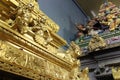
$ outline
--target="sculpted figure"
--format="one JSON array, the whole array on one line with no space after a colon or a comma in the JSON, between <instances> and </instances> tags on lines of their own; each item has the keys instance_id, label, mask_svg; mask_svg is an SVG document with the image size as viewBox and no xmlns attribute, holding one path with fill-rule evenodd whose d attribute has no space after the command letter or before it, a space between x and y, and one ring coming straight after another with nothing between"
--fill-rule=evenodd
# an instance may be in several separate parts
<instances>
[{"instance_id":1,"label":"sculpted figure","mask_svg":"<svg viewBox=\"0 0 120 80\"><path fill-rule=\"evenodd\" d=\"M34 26L31 28L32 30L35 34L34 38L35 42L36 42L41 45L43 46L47 46L47 44L53 40L49 31L47 28L47 27L49 27L44 24L45 23L45 19L41 18L42 17L38 17L35 21L34 19Z\"/></svg>"},{"instance_id":2,"label":"sculpted figure","mask_svg":"<svg viewBox=\"0 0 120 80\"><path fill-rule=\"evenodd\" d=\"M35 32L35 37L34 38L36 42L44 46L48 44L48 43L52 41L52 40L51 36L46 36L47 31L45 31L42 29L39 30Z\"/></svg>"},{"instance_id":3,"label":"sculpted figure","mask_svg":"<svg viewBox=\"0 0 120 80\"><path fill-rule=\"evenodd\" d=\"M55 25L57 24L52 23L52 21L48 19L46 19L46 25L49 25L51 31L56 33L57 32L59 31L59 26Z\"/></svg>"},{"instance_id":4,"label":"sculpted figure","mask_svg":"<svg viewBox=\"0 0 120 80\"><path fill-rule=\"evenodd\" d=\"M26 67L29 68L33 69L33 64L35 57L33 55L29 55L28 58L28 62Z\"/></svg>"},{"instance_id":5,"label":"sculpted figure","mask_svg":"<svg viewBox=\"0 0 120 80\"><path fill-rule=\"evenodd\" d=\"M5 53L4 58L9 61L12 62L14 62L18 56L19 54L17 56L17 53L15 53L15 49L14 49L10 47L9 47L7 52Z\"/></svg>"},{"instance_id":6,"label":"sculpted figure","mask_svg":"<svg viewBox=\"0 0 120 80\"><path fill-rule=\"evenodd\" d=\"M73 56L73 52L69 50L65 51L67 52L57 52L56 54L57 56L70 62L73 63L75 59Z\"/></svg>"},{"instance_id":7,"label":"sculpted figure","mask_svg":"<svg viewBox=\"0 0 120 80\"><path fill-rule=\"evenodd\" d=\"M72 41L70 44L70 46L66 52L68 54L72 57L70 58L74 60L75 59L82 54L82 52L80 48L77 44L74 44L76 43ZM67 54L67 56L68 56L68 55Z\"/></svg>"},{"instance_id":8,"label":"sculpted figure","mask_svg":"<svg viewBox=\"0 0 120 80\"><path fill-rule=\"evenodd\" d=\"M35 35L35 41L40 44L42 45L46 45L47 43L45 40L44 36L44 32L41 30L40 30L36 32Z\"/></svg>"},{"instance_id":9,"label":"sculpted figure","mask_svg":"<svg viewBox=\"0 0 120 80\"><path fill-rule=\"evenodd\" d=\"M76 43L72 41L70 44L69 48L64 52L60 52L56 53L56 55L66 60L72 62L70 63L74 63L74 62L78 56L79 56L83 53L82 52L80 48L77 44L74 44Z\"/></svg>"},{"instance_id":10,"label":"sculpted figure","mask_svg":"<svg viewBox=\"0 0 120 80\"><path fill-rule=\"evenodd\" d=\"M4 58L5 55L7 51L8 47L6 43L4 41L0 40L0 57L3 58Z\"/></svg>"},{"instance_id":11,"label":"sculpted figure","mask_svg":"<svg viewBox=\"0 0 120 80\"><path fill-rule=\"evenodd\" d=\"M37 10L39 10L39 7L38 0L32 0L33 3L35 7L33 7Z\"/></svg>"},{"instance_id":12,"label":"sculpted figure","mask_svg":"<svg viewBox=\"0 0 120 80\"><path fill-rule=\"evenodd\" d=\"M91 51L94 51L105 48L107 45L104 40L104 39L100 37L98 36L100 35L96 34L94 35L93 35L91 40L90 41L88 45L88 49Z\"/></svg>"},{"instance_id":13,"label":"sculpted figure","mask_svg":"<svg viewBox=\"0 0 120 80\"><path fill-rule=\"evenodd\" d=\"M71 51L72 49L74 53L73 53L75 58L76 57L77 57L81 55L82 53L81 49L80 49L79 45L75 44L75 42L73 40L70 44L71 48Z\"/></svg>"},{"instance_id":14,"label":"sculpted figure","mask_svg":"<svg viewBox=\"0 0 120 80\"><path fill-rule=\"evenodd\" d=\"M80 61L79 60L75 60L71 71L69 75L70 75L70 79L73 80L77 80L79 72L81 71L79 71Z\"/></svg>"},{"instance_id":15,"label":"sculpted figure","mask_svg":"<svg viewBox=\"0 0 120 80\"><path fill-rule=\"evenodd\" d=\"M115 80L119 80L120 78L120 68L118 67L112 67L112 73L113 77Z\"/></svg>"},{"instance_id":16,"label":"sculpted figure","mask_svg":"<svg viewBox=\"0 0 120 80\"><path fill-rule=\"evenodd\" d=\"M48 44L47 47L47 51L48 49L51 53L56 54L57 53L57 49L55 47Z\"/></svg>"},{"instance_id":17,"label":"sculpted figure","mask_svg":"<svg viewBox=\"0 0 120 80\"><path fill-rule=\"evenodd\" d=\"M32 69L37 70L39 72L41 72L41 70L44 66L44 64L42 60L36 57L37 58L34 58L33 62ZM39 63L40 62L42 63Z\"/></svg>"},{"instance_id":18,"label":"sculpted figure","mask_svg":"<svg viewBox=\"0 0 120 80\"><path fill-rule=\"evenodd\" d=\"M108 21L109 29L111 31L115 30L117 28L117 24L116 19L117 21L116 16L114 13L111 13L106 16Z\"/></svg>"},{"instance_id":19,"label":"sculpted figure","mask_svg":"<svg viewBox=\"0 0 120 80\"><path fill-rule=\"evenodd\" d=\"M83 68L83 71L78 73L77 78L77 80L89 80L88 74L89 72L89 70L87 66L84 70Z\"/></svg>"},{"instance_id":20,"label":"sculpted figure","mask_svg":"<svg viewBox=\"0 0 120 80\"><path fill-rule=\"evenodd\" d=\"M8 19L4 22L8 23L8 25L13 26L14 25L14 21L12 19Z\"/></svg>"},{"instance_id":21,"label":"sculpted figure","mask_svg":"<svg viewBox=\"0 0 120 80\"><path fill-rule=\"evenodd\" d=\"M31 4L21 6L18 10L15 21L15 25L12 27L15 28L17 27L18 32L20 32L22 34L28 33L26 32L30 29L29 24L32 23L33 17L32 18L32 13L30 12L32 12L34 7L32 3L29 3Z\"/></svg>"},{"instance_id":22,"label":"sculpted figure","mask_svg":"<svg viewBox=\"0 0 120 80\"><path fill-rule=\"evenodd\" d=\"M18 53L15 61L16 63L22 66L26 66L28 61L27 58L28 60L28 55L21 52L19 53Z\"/></svg>"}]
</instances>

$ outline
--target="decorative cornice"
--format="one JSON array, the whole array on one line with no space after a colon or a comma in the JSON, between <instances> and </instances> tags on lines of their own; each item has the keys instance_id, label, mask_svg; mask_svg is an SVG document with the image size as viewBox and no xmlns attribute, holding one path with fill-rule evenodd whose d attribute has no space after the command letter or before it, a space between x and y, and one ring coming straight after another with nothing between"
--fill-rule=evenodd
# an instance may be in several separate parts
<instances>
[{"instance_id":1,"label":"decorative cornice","mask_svg":"<svg viewBox=\"0 0 120 80\"><path fill-rule=\"evenodd\" d=\"M34 42L18 33L17 32L12 30L13 29L9 29L10 26L8 25L4 22L0 20L0 24L1 22L0 27L0 36L4 35L5 36L1 38L4 39L2 40L7 39L7 41L19 46L20 47L29 51L39 56L41 56L48 60L49 60L56 64L61 64L62 68L63 67L67 66L66 69L70 69L69 70L72 68L68 67L68 64L70 66L72 65L68 62L58 57L54 54L48 51L48 50Z\"/></svg>"}]
</instances>

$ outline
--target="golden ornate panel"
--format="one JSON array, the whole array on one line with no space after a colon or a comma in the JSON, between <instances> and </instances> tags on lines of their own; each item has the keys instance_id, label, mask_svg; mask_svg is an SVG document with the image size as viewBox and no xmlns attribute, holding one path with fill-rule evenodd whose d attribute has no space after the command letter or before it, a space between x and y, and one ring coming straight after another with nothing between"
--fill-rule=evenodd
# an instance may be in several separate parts
<instances>
[{"instance_id":1,"label":"golden ornate panel","mask_svg":"<svg viewBox=\"0 0 120 80\"><path fill-rule=\"evenodd\" d=\"M88 76L81 76L83 75L87 75L88 71L89 70L86 70L87 72L83 74L83 73L79 71L79 69L80 61L76 58L82 54L82 53L81 49L73 42L71 42L70 47L66 50L61 51L58 49L62 46L67 44L67 42L62 38L58 35L55 33L59 31L59 26L48 17L40 10L39 11L39 6L36 0L1 0L0 5L0 11L1 9L0 16L0 69L8 72L23 76L31 79L38 80L83 80L83 77L87 77L88 79ZM85 78L84 78L85 80L89 80Z\"/></svg>"}]
</instances>

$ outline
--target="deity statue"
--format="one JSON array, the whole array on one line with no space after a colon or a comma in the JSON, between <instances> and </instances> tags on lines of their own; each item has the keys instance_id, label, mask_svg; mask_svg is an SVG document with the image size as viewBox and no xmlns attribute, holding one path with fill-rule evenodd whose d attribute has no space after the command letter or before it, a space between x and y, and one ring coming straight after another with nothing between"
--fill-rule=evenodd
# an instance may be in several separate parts
<instances>
[{"instance_id":1,"label":"deity statue","mask_svg":"<svg viewBox=\"0 0 120 80\"><path fill-rule=\"evenodd\" d=\"M74 64L71 71L69 75L71 80L76 80L78 76L76 75L78 75L80 71L79 72L80 61L78 60L77 59L74 63Z\"/></svg>"},{"instance_id":2,"label":"deity statue","mask_svg":"<svg viewBox=\"0 0 120 80\"><path fill-rule=\"evenodd\" d=\"M66 60L72 63L74 62L74 59L72 55L71 56L71 52L70 54L67 50L67 52L57 52L56 55L61 58Z\"/></svg>"},{"instance_id":3,"label":"deity statue","mask_svg":"<svg viewBox=\"0 0 120 80\"><path fill-rule=\"evenodd\" d=\"M70 44L69 48L64 52L61 53L61 52L56 53L56 55L71 62L74 63L74 62L78 56L79 56L83 53L82 52L80 48L77 44L74 44L76 43L72 41Z\"/></svg>"},{"instance_id":4,"label":"deity statue","mask_svg":"<svg viewBox=\"0 0 120 80\"><path fill-rule=\"evenodd\" d=\"M89 80L89 75L88 77L89 70L87 66L84 70L83 68L83 71L79 72L78 75L77 80Z\"/></svg>"},{"instance_id":5,"label":"deity statue","mask_svg":"<svg viewBox=\"0 0 120 80\"><path fill-rule=\"evenodd\" d=\"M107 45L103 38L102 38L97 34L96 34L92 36L92 38L89 43L88 46L89 51L94 51L105 48Z\"/></svg>"},{"instance_id":6,"label":"deity statue","mask_svg":"<svg viewBox=\"0 0 120 80\"><path fill-rule=\"evenodd\" d=\"M42 30L40 30L36 32L35 35L35 41L40 44L42 45L46 45L47 43L45 39L44 38L44 31Z\"/></svg>"},{"instance_id":7,"label":"deity statue","mask_svg":"<svg viewBox=\"0 0 120 80\"><path fill-rule=\"evenodd\" d=\"M75 58L81 55L82 54L82 50L80 49L79 45L78 45L73 41L71 41L70 46L69 50L70 49L75 53L73 53Z\"/></svg>"},{"instance_id":8,"label":"deity statue","mask_svg":"<svg viewBox=\"0 0 120 80\"><path fill-rule=\"evenodd\" d=\"M38 15L36 18L37 19L33 19L33 23L34 23L33 27L31 27L31 29L35 34L33 38L34 38L35 42L36 42L41 45L44 46L48 47L46 46L54 39L52 39L50 31L49 32L48 27L49 26L45 25L46 20L43 18L41 18L43 17Z\"/></svg>"},{"instance_id":9,"label":"deity statue","mask_svg":"<svg viewBox=\"0 0 120 80\"><path fill-rule=\"evenodd\" d=\"M117 27L116 18L117 18L115 14L113 13L111 13L106 16L106 17L108 21L109 29L111 31L116 29Z\"/></svg>"},{"instance_id":10,"label":"deity statue","mask_svg":"<svg viewBox=\"0 0 120 80\"><path fill-rule=\"evenodd\" d=\"M15 25L12 27L15 28L19 31L17 32L20 32L22 34L24 34L28 32L28 30L30 30L29 24L32 23L33 20L32 13L34 6L32 3L29 3L29 4L21 6L20 7L17 12L16 18L15 21Z\"/></svg>"}]
</instances>

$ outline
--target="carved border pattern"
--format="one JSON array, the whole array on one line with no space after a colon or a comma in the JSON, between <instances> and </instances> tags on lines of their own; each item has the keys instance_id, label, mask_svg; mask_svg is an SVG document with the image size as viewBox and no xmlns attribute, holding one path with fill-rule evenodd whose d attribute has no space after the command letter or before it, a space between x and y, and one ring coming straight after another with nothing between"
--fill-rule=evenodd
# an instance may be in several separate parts
<instances>
[{"instance_id":1,"label":"carved border pattern","mask_svg":"<svg viewBox=\"0 0 120 80\"><path fill-rule=\"evenodd\" d=\"M33 79L35 78L35 80L38 79L42 78L40 77L44 78L45 76L45 80L47 78L62 80L67 80L68 76L68 71L55 64L54 64L49 61L43 59L39 57L32 55L28 53L23 50L16 48L12 46L6 42L1 40L0 43L0 61L1 61L0 65L0 69L10 72L20 75L24 76L28 78ZM44 80L43 78L42 80Z\"/></svg>"}]
</instances>

